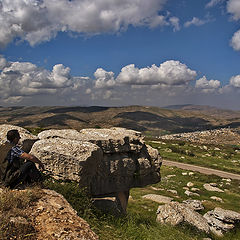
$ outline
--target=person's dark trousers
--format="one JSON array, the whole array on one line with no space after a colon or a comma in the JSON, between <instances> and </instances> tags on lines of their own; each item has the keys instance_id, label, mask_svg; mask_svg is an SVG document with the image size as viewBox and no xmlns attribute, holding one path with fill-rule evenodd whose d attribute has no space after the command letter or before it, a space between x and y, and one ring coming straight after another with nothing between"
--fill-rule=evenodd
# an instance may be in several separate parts
<instances>
[{"instance_id":1,"label":"person's dark trousers","mask_svg":"<svg viewBox=\"0 0 240 240\"><path fill-rule=\"evenodd\" d=\"M20 168L20 172L21 172L19 177L12 183L10 187L13 188L19 184L19 183L24 182L22 183L27 183L29 184L35 182L39 182L43 181L43 180L42 176L40 172L36 167L36 166L33 162L29 161L25 162Z\"/></svg>"}]
</instances>

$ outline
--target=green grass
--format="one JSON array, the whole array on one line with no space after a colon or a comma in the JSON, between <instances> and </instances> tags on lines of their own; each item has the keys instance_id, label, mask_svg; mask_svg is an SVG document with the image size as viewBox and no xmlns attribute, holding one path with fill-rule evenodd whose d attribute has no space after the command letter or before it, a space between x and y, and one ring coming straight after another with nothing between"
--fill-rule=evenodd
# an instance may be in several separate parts
<instances>
[{"instance_id":1,"label":"green grass","mask_svg":"<svg viewBox=\"0 0 240 240\"><path fill-rule=\"evenodd\" d=\"M209 237L214 240L240 239L240 229L238 228L228 233L222 238L218 238L212 235L207 235L185 224L174 227L169 225L161 224L156 222L156 211L159 204L141 197L149 193L158 194L171 197L176 201L181 202L189 198L185 193L183 187L186 187L187 183L191 181L194 185L194 187L199 188L200 197L194 197L194 199L204 200L203 204L205 208L201 213L202 214L217 207L228 209L240 212L240 200L239 181L235 180L228 182L219 177L212 175L208 176L195 172L192 176L189 171L180 169L173 167L162 166L161 171L162 177L162 181L156 184L142 188L135 188L130 190L130 198L127 210L127 215L119 217L102 213L93 206L91 198L85 189L80 189L76 183L68 182L61 182L51 179L45 180L44 184L49 188L55 190L63 195L78 213L78 215L84 219L90 224L91 228L100 238L100 240L115 240L119 239L128 240L173 240L177 239L182 240L199 240L205 237ZM34 195L34 190L27 193L17 191L16 193L5 189L5 193L0 195L0 210L1 221L0 239L28 239L34 239L34 230L30 223L26 229L21 226L14 226L9 225L9 218L12 216L22 216L27 218L25 210L36 199L38 195ZM221 189L225 189L225 193L209 192L203 188L203 184L212 182L216 183ZM222 198L223 202L217 202L211 199L210 196L216 196ZM170 192L167 190L177 190L177 195ZM183 171L188 175L182 175Z\"/></svg>"},{"instance_id":2,"label":"green grass","mask_svg":"<svg viewBox=\"0 0 240 240\"><path fill-rule=\"evenodd\" d=\"M156 222L156 211L159 204L141 197L144 195L152 193L171 197L175 200L180 202L190 198L184 192L184 188L190 180L194 185L194 187L199 188L200 197L194 197L194 199L204 200L204 205L205 209L200 213L202 214L217 207L220 207L240 212L239 201L240 203L239 181L233 180L229 183L221 178L213 175L209 176L194 172L194 175L189 175L189 171L182 170L177 168L164 166L161 168L162 182L143 188L137 188L131 189L130 193L131 197L128 204L127 215L118 217L108 214L104 214L93 207L91 200L85 191L78 188L76 184L70 183L57 183L59 182L50 183L49 186L62 194L78 212L79 216L85 219L90 225L93 231L97 233L101 240L112 240L116 239L135 240L152 240L165 239L170 240L181 239L185 240L196 239L201 239L205 237L210 237L213 239L240 239L240 230L235 230L227 234L222 238L218 238L212 235L207 235L185 224L175 227L168 225L161 224ZM217 183L219 187L227 190L223 193L209 192L203 188L203 184L212 182ZM216 196L223 199L223 203L210 199L211 196ZM178 192L177 196L167 190L175 190ZM187 172L186 176L182 176L182 172Z\"/></svg>"},{"instance_id":3,"label":"green grass","mask_svg":"<svg viewBox=\"0 0 240 240\"><path fill-rule=\"evenodd\" d=\"M173 140L175 141L167 140L162 140L158 142L156 141L149 141L148 143L153 147L158 149L160 154L164 159L191 164L212 168L229 172L236 173L240 174L240 154L239 145L223 145L219 146L211 145L206 145L179 141Z\"/></svg>"}]
</instances>

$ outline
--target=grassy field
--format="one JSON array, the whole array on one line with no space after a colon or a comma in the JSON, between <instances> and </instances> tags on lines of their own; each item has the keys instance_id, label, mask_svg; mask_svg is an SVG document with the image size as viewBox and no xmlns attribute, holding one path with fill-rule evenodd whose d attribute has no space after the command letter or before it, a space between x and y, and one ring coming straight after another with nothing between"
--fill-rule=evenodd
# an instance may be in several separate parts
<instances>
[{"instance_id":1,"label":"grassy field","mask_svg":"<svg viewBox=\"0 0 240 240\"><path fill-rule=\"evenodd\" d=\"M162 140L160 141L149 141L148 143L153 147L158 149L161 156L165 159L180 162L192 164L207 167L240 174L240 145L222 145L218 146L212 145L205 145L180 141L166 140Z\"/></svg>"},{"instance_id":2,"label":"grassy field","mask_svg":"<svg viewBox=\"0 0 240 240\"><path fill-rule=\"evenodd\" d=\"M198 188L199 197L193 197L203 201L205 209L200 212L202 214L218 206L223 208L240 212L240 200L239 181L235 180L226 180L216 176L208 176L194 172L194 173L176 168L163 166L161 170L162 178L162 182L143 188L137 188L131 189L129 204L127 210L127 215L118 217L108 214L104 214L93 207L91 199L87 193L78 187L76 183L62 183L50 180L45 181L45 185L50 188L55 190L63 195L78 213L78 215L87 221L91 227L99 236L101 240L115 240L119 239L130 240L191 240L203 239L205 237L209 237L214 240L220 239L225 240L240 239L240 228L236 229L226 234L221 238L211 235L207 235L185 224L175 227L168 225L161 224L156 222L156 211L159 204L147 199L143 199L141 196L152 193L171 197L176 201L181 202L189 198L184 192L188 182L192 182L195 188ZM11 239L31 239L34 237L34 230L30 224L28 230L19 225L19 229L15 227L14 232L9 223L9 218L15 216L22 216L27 218L24 209L28 208L29 204L38 197L34 195L34 191L14 193L6 189L0 196L1 227L0 232L1 239L10 239L5 236L16 237ZM203 184L215 182L219 187L225 191L223 193L213 192L209 192L203 188ZM211 199L211 195L221 198L224 202L218 202ZM174 190L178 193L174 193L168 190Z\"/></svg>"},{"instance_id":3,"label":"grassy field","mask_svg":"<svg viewBox=\"0 0 240 240\"><path fill-rule=\"evenodd\" d=\"M216 176L208 176L198 173L193 174L188 171L182 170L176 168L163 166L161 170L162 174L162 182L143 188L138 188L132 189L130 193L131 197L129 203L126 216L118 217L103 214L92 207L89 201L83 197L82 193L70 184L63 187L55 183L50 187L63 194L66 198L84 219L90 224L92 229L98 234L101 240L119 239L132 240L170 240L181 239L179 240L202 239L205 237L211 237L212 239L240 239L240 230L235 230L227 234L222 238L218 238L212 235L208 236L187 225L181 225L177 227L156 223L156 211L159 204L147 199L143 199L141 196L152 193L171 197L179 202L190 198L185 193L183 187L186 187L187 183L191 181L194 185L194 187L199 188L200 197L193 197L202 201L205 208L201 213L202 214L217 207L220 207L240 212L240 208L239 204L240 200L239 181L233 180L230 182ZM215 182L220 188L225 190L224 193L209 192L203 188L203 184ZM224 202L217 202L211 199L211 196L220 197ZM169 191L170 190L177 190L177 195ZM184 172L186 175L181 174Z\"/></svg>"}]
</instances>

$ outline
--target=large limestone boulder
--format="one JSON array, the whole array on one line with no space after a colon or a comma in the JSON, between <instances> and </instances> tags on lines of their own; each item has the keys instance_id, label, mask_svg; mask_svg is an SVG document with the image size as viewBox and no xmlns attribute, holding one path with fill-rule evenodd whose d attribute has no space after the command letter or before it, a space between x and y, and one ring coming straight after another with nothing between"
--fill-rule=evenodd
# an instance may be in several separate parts
<instances>
[{"instance_id":1,"label":"large limestone boulder","mask_svg":"<svg viewBox=\"0 0 240 240\"><path fill-rule=\"evenodd\" d=\"M19 131L21 138L19 144L20 144L22 149L26 152L28 152L30 151L32 146L38 139L38 138L39 137L35 136L25 129L17 126L5 124L1 124L3 125L0 125L0 144L4 143L7 139L6 136L8 131L11 130L15 129Z\"/></svg>"},{"instance_id":2,"label":"large limestone boulder","mask_svg":"<svg viewBox=\"0 0 240 240\"><path fill-rule=\"evenodd\" d=\"M59 130L51 129L52 130L47 130L43 131L38 134L38 137L40 140L44 139L57 138L61 138L75 140L81 140L81 135L77 130L71 129L63 129Z\"/></svg>"},{"instance_id":3,"label":"large limestone boulder","mask_svg":"<svg viewBox=\"0 0 240 240\"><path fill-rule=\"evenodd\" d=\"M92 170L96 174L91 174L90 189L92 194L97 196L102 195L110 195L113 193L127 191L133 187L141 187L150 184L156 183L160 181L160 173L161 159L157 150L150 147L145 144L140 133L132 130L127 130L123 128L113 128L109 129L84 129L79 132L72 130L47 130L39 134L40 141L35 143L31 152L43 160L49 170L51 169L53 175L62 175L63 179L70 180L75 180L81 182L84 177L82 169L80 174L79 169L75 167L77 162L82 161L86 161L81 156L82 143L87 142L101 149L103 154L93 161L89 162L84 165ZM74 161L71 161L72 155L72 145L75 145ZM65 150L60 150L55 145L62 145L63 142L65 145L59 148ZM69 168L71 173L71 177L64 168ZM60 167L61 173L59 169L60 164L66 167ZM68 160L62 160L66 158Z\"/></svg>"},{"instance_id":4,"label":"large limestone boulder","mask_svg":"<svg viewBox=\"0 0 240 240\"><path fill-rule=\"evenodd\" d=\"M75 130L70 129L56 130L46 130L38 134L39 139L54 138L58 137L60 138L64 138L68 139L86 141L91 142L101 147L105 154L106 153L127 152L131 150L133 151L140 150L143 145L143 139L140 132L135 131L131 130L127 130L123 128L98 129L91 129L84 129L79 132Z\"/></svg>"},{"instance_id":5,"label":"large limestone boulder","mask_svg":"<svg viewBox=\"0 0 240 240\"><path fill-rule=\"evenodd\" d=\"M90 187L91 182L97 171L99 171L100 162L103 158L103 154L101 149L97 145L87 142L85 142L60 138L52 138L50 139L45 139L37 141L33 146L30 153L34 155L40 159L45 166L47 170L51 172L55 178L66 180L70 180L77 181L82 186Z\"/></svg>"}]
</instances>

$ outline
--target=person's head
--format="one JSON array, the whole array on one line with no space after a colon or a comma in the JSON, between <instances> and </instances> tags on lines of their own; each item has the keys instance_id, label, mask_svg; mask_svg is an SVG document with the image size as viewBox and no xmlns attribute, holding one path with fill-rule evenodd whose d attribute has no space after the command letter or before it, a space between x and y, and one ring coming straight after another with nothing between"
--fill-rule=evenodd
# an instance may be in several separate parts
<instances>
[{"instance_id":1,"label":"person's head","mask_svg":"<svg viewBox=\"0 0 240 240\"><path fill-rule=\"evenodd\" d=\"M19 139L21 138L19 133L18 130L14 129L13 130L9 130L7 133L7 138L10 142L14 143L18 143Z\"/></svg>"}]
</instances>

